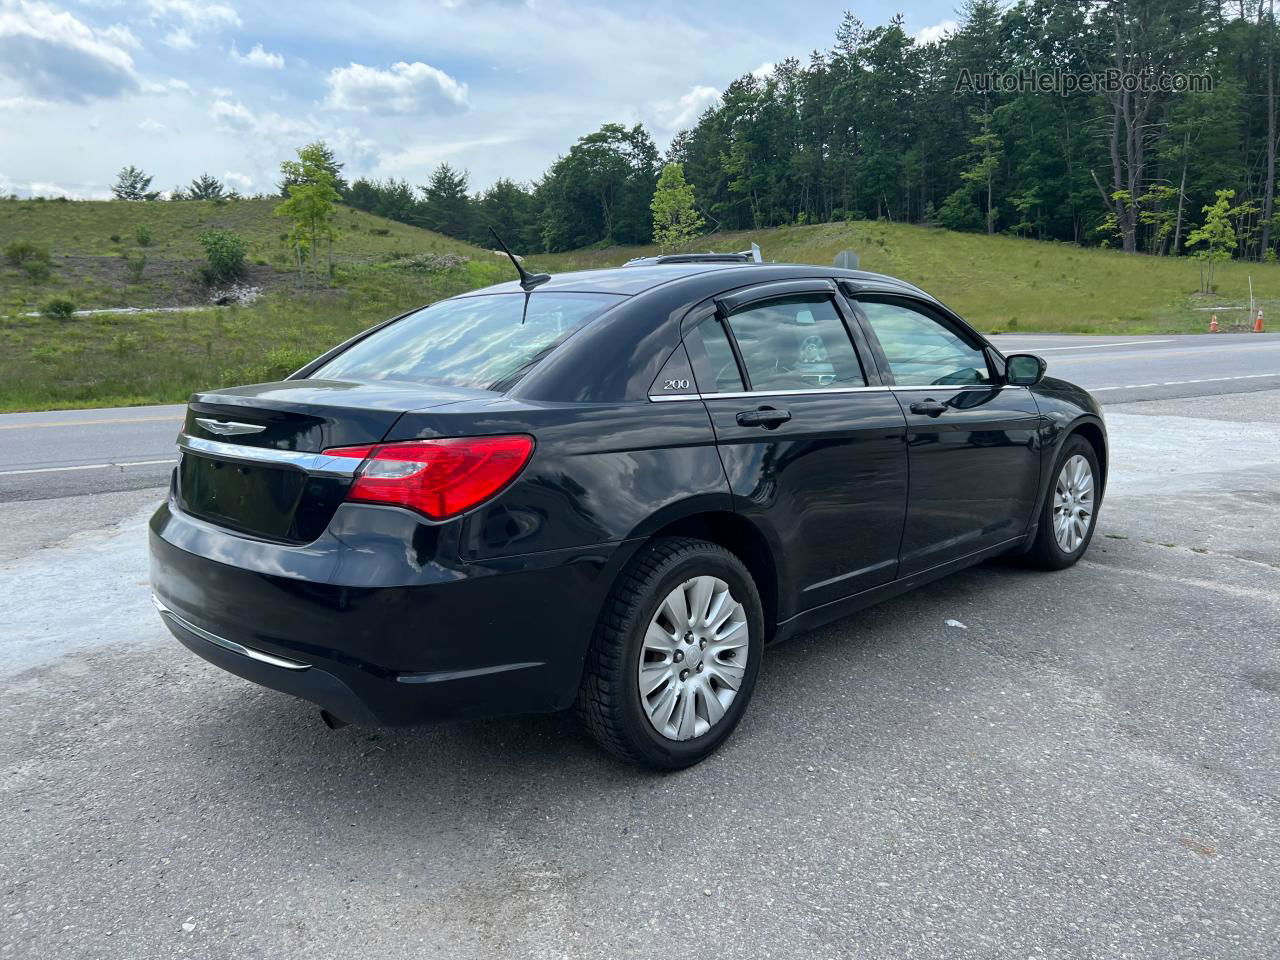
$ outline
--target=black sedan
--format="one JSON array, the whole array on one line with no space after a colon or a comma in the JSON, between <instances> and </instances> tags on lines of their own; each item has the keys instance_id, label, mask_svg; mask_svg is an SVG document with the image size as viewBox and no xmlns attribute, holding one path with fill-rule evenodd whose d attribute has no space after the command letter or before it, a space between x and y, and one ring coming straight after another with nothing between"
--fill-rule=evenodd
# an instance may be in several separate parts
<instances>
[{"instance_id":1,"label":"black sedan","mask_svg":"<svg viewBox=\"0 0 1280 960\"><path fill-rule=\"evenodd\" d=\"M1099 405L1082 388L1048 377L1038 356L1004 355L940 302L908 283L876 274L802 265L761 264L740 256L657 257L609 270L532 277L459 296L393 319L337 347L284 381L198 393L190 401L170 494L151 521L152 580L157 608L176 638L200 656L241 677L315 702L328 724L396 725L455 718L575 709L594 738L620 758L665 769L695 764L726 740L747 707L768 644L1000 554L1017 554L1045 570L1073 565L1089 547L1107 475L1107 442Z\"/></svg>"}]
</instances>

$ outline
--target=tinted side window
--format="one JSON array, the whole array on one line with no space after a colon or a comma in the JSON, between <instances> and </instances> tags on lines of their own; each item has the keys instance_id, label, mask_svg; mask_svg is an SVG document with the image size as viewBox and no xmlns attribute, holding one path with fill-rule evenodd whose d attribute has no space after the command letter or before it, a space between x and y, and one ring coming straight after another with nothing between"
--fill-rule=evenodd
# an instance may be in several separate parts
<instances>
[{"instance_id":1,"label":"tinted side window","mask_svg":"<svg viewBox=\"0 0 1280 960\"><path fill-rule=\"evenodd\" d=\"M923 313L900 304L860 301L860 307L864 311L887 358L896 385L942 385L987 383L990 378L986 357L981 351L971 346L941 322Z\"/></svg>"},{"instance_id":2,"label":"tinted side window","mask_svg":"<svg viewBox=\"0 0 1280 960\"><path fill-rule=\"evenodd\" d=\"M700 391L704 393L741 392L744 387L736 360L726 333L718 319L713 316L698 324L690 336L700 342L705 351L714 380L713 385L698 384Z\"/></svg>"},{"instance_id":3,"label":"tinted side window","mask_svg":"<svg viewBox=\"0 0 1280 960\"><path fill-rule=\"evenodd\" d=\"M746 308L731 315L728 320L744 362L752 391L791 390L811 390L865 385L866 381L843 322L829 298L813 296L771 302Z\"/></svg>"}]
</instances>

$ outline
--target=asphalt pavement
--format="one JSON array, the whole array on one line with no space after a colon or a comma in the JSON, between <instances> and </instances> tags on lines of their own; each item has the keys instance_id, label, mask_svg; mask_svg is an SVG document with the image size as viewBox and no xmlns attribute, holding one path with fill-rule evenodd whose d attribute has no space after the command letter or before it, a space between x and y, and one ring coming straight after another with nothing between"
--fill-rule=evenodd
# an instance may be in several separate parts
<instances>
[{"instance_id":1,"label":"asphalt pavement","mask_svg":"<svg viewBox=\"0 0 1280 960\"><path fill-rule=\"evenodd\" d=\"M658 777L603 757L566 716L536 717L401 730L324 729L309 706L240 681L191 656L165 632L148 603L144 524L162 490L118 488L137 477L119 463L164 458L178 424L167 409L24 415L0 421L0 481L37 476L0 491L0 783L0 957L47 958L686 958L982 957L1274 958L1280 938L1280 372L1280 337L1113 340L1002 337L1002 349L1037 347L1061 375L1093 387L1107 403L1114 469L1089 557L1071 570L1048 575L993 561L768 651L752 708L723 751L693 770Z\"/></svg>"}]
</instances>

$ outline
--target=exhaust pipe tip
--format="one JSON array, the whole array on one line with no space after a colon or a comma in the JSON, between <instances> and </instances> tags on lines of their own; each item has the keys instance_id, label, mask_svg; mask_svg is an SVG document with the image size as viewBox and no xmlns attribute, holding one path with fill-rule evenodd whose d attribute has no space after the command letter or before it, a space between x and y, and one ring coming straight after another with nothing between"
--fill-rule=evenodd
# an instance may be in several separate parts
<instances>
[{"instance_id":1,"label":"exhaust pipe tip","mask_svg":"<svg viewBox=\"0 0 1280 960\"><path fill-rule=\"evenodd\" d=\"M325 726L331 730L336 731L348 726L348 722L334 715L323 708L320 712L320 717Z\"/></svg>"}]
</instances>

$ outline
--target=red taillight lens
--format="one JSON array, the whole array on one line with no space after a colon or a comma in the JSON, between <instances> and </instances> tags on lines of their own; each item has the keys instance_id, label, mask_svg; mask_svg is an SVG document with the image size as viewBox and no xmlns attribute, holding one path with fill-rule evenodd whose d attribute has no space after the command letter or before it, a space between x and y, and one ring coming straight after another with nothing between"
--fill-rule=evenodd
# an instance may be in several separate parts
<instances>
[{"instance_id":1,"label":"red taillight lens","mask_svg":"<svg viewBox=\"0 0 1280 960\"><path fill-rule=\"evenodd\" d=\"M528 462L534 446L532 437L517 435L468 438L449 438L336 448L325 451L328 455L364 459L347 494L348 500L404 506L418 511L434 519L445 519L477 506L497 493L513 480Z\"/></svg>"}]
</instances>

